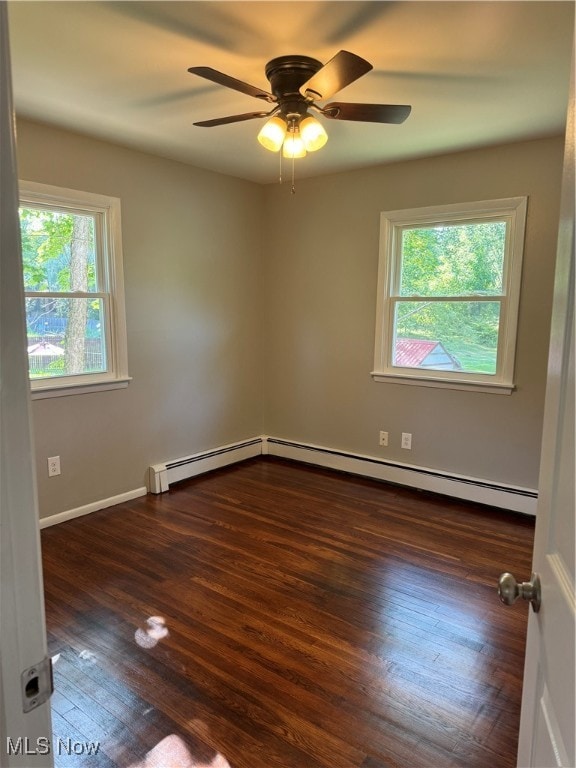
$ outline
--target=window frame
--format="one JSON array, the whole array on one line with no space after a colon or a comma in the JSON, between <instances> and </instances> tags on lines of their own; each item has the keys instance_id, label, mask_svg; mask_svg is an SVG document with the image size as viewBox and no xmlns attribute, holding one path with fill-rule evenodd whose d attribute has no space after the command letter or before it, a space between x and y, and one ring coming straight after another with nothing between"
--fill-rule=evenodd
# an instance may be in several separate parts
<instances>
[{"instance_id":1,"label":"window frame","mask_svg":"<svg viewBox=\"0 0 576 768\"><path fill-rule=\"evenodd\" d=\"M77 298L102 299L107 370L100 372L29 379L32 399L64 396L127 387L131 379L128 372L121 227L121 207L120 198L23 180L19 180L19 206L58 211L94 217L98 284L96 291L83 292L49 291L24 291L25 297L57 296L61 298Z\"/></svg>"},{"instance_id":2,"label":"window frame","mask_svg":"<svg viewBox=\"0 0 576 768\"><path fill-rule=\"evenodd\" d=\"M422 386L470 390L509 395L515 389L514 378L515 357L527 204L527 196L520 196L493 200L461 203L384 212L380 213L380 242L377 295L374 369L371 374L375 381L400 383ZM436 301L499 301L500 309L496 372L491 374L457 371L445 371L394 366L392 354L395 337L394 318L396 304L405 301L422 300L423 296L400 296L401 255L402 233L405 229L447 224L472 224L491 221L507 221L501 294L491 295L482 294L424 297Z\"/></svg>"}]
</instances>

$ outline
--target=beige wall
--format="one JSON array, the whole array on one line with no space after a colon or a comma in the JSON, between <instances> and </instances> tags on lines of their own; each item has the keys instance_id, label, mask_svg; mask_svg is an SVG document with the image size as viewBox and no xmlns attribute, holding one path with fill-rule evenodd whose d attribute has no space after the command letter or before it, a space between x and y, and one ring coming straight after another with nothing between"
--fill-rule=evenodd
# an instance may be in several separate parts
<instances>
[{"instance_id":1,"label":"beige wall","mask_svg":"<svg viewBox=\"0 0 576 768\"><path fill-rule=\"evenodd\" d=\"M548 139L418 160L297 182L296 194L291 197L288 185L266 188L267 245L265 259L266 308L265 371L266 410L264 422L269 435L405 462L473 477L532 488L537 487L563 144L562 139ZM529 196L516 368L517 390L510 396L373 382L370 376L373 364L380 211L516 196ZM413 433L411 452L400 449L400 432ZM390 431L390 447L378 447L378 430Z\"/></svg>"},{"instance_id":2,"label":"beige wall","mask_svg":"<svg viewBox=\"0 0 576 768\"><path fill-rule=\"evenodd\" d=\"M275 436L529 488L537 486L563 140L557 138L412 161L298 182L295 196L286 185L260 186L23 120L17 124L20 178L121 197L130 375L134 377L128 389L35 401L33 407L41 517L46 517L143 486L148 465L262 434ZM385 210L528 194L529 201L517 360L517 391L509 396L372 382L380 211ZM47 479L46 457L61 455L62 476ZM411 453L399 448L401 431L414 433ZM380 449L377 437L381 428L390 432L390 447Z\"/></svg>"},{"instance_id":3,"label":"beige wall","mask_svg":"<svg viewBox=\"0 0 576 768\"><path fill-rule=\"evenodd\" d=\"M261 216L264 190L259 186L37 124L22 121L18 123L19 178L121 197L129 361L129 372L133 379L127 389L33 401L33 422L36 444L40 513L43 518L144 486L147 467L152 463L176 458L262 433L260 334L261 320ZM47 479L46 457L61 455L62 476Z\"/></svg>"}]
</instances>

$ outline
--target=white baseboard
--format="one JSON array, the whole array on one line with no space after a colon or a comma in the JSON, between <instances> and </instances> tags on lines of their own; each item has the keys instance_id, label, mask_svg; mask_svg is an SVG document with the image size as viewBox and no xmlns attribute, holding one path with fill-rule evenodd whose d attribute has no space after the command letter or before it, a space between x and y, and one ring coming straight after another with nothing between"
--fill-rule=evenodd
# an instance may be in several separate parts
<instances>
[{"instance_id":1,"label":"white baseboard","mask_svg":"<svg viewBox=\"0 0 576 768\"><path fill-rule=\"evenodd\" d=\"M40 518L39 525L41 529L67 521L106 508L144 496L148 492L144 486L115 496L104 499L73 509L62 512L48 517Z\"/></svg>"},{"instance_id":2,"label":"white baseboard","mask_svg":"<svg viewBox=\"0 0 576 768\"><path fill-rule=\"evenodd\" d=\"M260 436L224 446L160 464L149 466L149 490L153 493L161 493L167 491L171 483L185 479L250 458L261 455L264 439Z\"/></svg>"},{"instance_id":3,"label":"white baseboard","mask_svg":"<svg viewBox=\"0 0 576 768\"><path fill-rule=\"evenodd\" d=\"M267 447L261 451L273 456L282 457L320 466L445 495L535 516L537 503L537 490L501 484L476 478L457 475L418 466L384 460L375 457L360 455L309 444L305 444L271 437L263 438Z\"/></svg>"}]
</instances>

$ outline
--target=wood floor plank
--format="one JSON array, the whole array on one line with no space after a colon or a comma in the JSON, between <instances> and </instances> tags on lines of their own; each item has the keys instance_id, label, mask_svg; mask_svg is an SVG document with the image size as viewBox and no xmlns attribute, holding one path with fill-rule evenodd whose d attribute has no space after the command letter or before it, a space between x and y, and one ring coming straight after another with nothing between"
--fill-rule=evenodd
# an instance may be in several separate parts
<instances>
[{"instance_id":1,"label":"wood floor plank","mask_svg":"<svg viewBox=\"0 0 576 768\"><path fill-rule=\"evenodd\" d=\"M527 610L526 605L501 606L494 587L502 570L530 574L534 521L518 515L278 459L258 458L178 484L165 494L138 499L42 531L46 609L50 654L61 654L55 665L54 738L100 743L98 755L55 755L57 767L138 768L160 765L208 765L215 759L234 768L488 768L515 767Z\"/></svg>"}]
</instances>

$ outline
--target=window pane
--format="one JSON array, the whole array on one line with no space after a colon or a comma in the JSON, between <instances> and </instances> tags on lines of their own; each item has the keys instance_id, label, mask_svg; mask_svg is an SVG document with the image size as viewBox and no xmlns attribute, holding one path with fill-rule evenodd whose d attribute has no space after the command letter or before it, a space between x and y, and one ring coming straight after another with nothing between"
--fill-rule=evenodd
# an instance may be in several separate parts
<instances>
[{"instance_id":1,"label":"window pane","mask_svg":"<svg viewBox=\"0 0 576 768\"><path fill-rule=\"evenodd\" d=\"M26 291L38 291L65 292L76 291L91 292L97 290L96 284L95 220L93 216L22 207L20 212L24 282Z\"/></svg>"},{"instance_id":2,"label":"window pane","mask_svg":"<svg viewBox=\"0 0 576 768\"><path fill-rule=\"evenodd\" d=\"M26 301L29 371L31 379L78 374L99 373L107 370L104 335L103 304L102 299L44 297L36 298L28 297Z\"/></svg>"},{"instance_id":3,"label":"window pane","mask_svg":"<svg viewBox=\"0 0 576 768\"><path fill-rule=\"evenodd\" d=\"M424 370L449 370L470 373L492 374L496 372L500 301L484 301L424 302L403 301L396 304L396 309L393 362L393 366L416 368Z\"/></svg>"},{"instance_id":4,"label":"window pane","mask_svg":"<svg viewBox=\"0 0 576 768\"><path fill-rule=\"evenodd\" d=\"M502 294L504 253L506 234L506 221L455 225L443 225L403 230L400 287L400 296L440 296L491 295Z\"/></svg>"}]
</instances>

